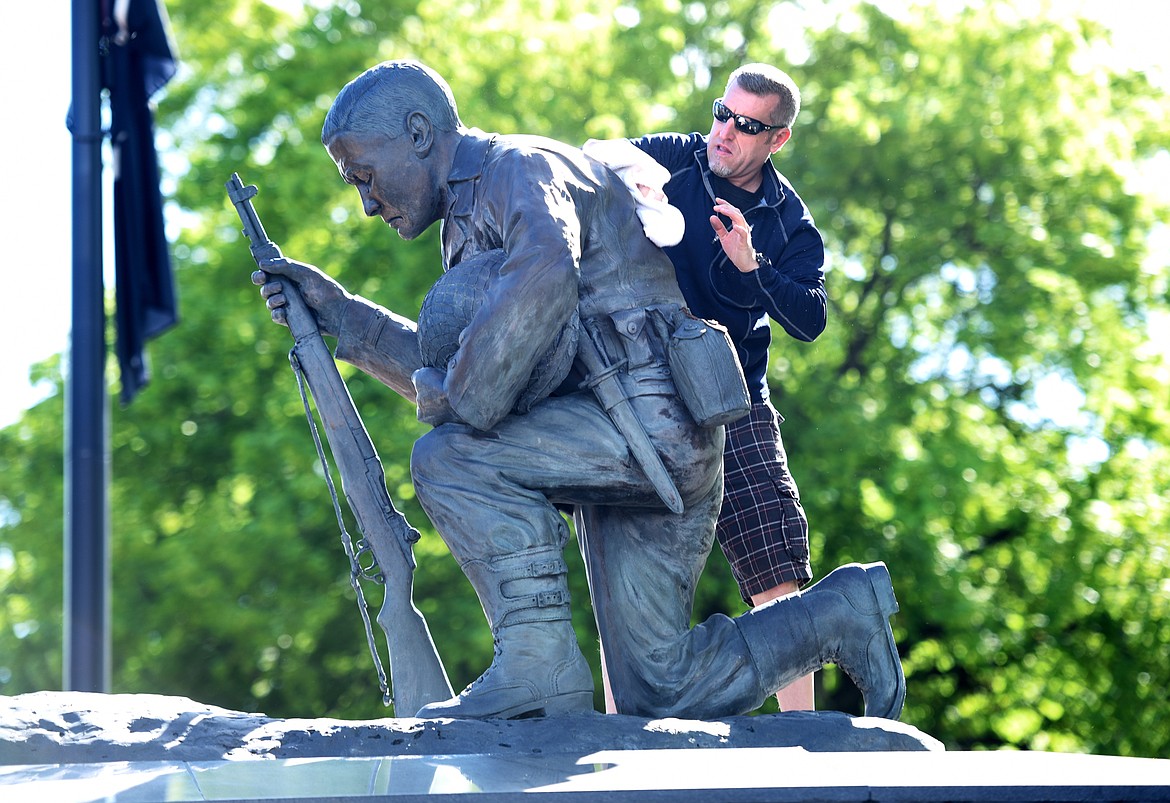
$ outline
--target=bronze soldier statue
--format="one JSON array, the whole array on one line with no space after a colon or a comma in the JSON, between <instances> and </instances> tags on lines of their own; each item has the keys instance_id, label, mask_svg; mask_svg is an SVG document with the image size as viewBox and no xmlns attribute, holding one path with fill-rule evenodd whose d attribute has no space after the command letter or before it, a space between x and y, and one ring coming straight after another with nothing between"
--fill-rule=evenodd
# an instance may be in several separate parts
<instances>
[{"instance_id":1,"label":"bronze soldier statue","mask_svg":"<svg viewBox=\"0 0 1170 803\"><path fill-rule=\"evenodd\" d=\"M561 510L573 510L617 709L633 715L717 718L751 712L782 685L826 663L838 663L862 690L868 715L897 718L906 692L902 669L888 619L898 608L884 563L841 566L814 586L734 618L717 615L691 628L693 591L710 550L721 498L723 427L703 412L704 426L679 392L683 383L682 332L694 332L669 259L644 234L630 193L614 173L574 148L546 138L489 134L461 123L451 89L437 73L416 61L390 61L371 68L342 88L327 116L321 139L345 181L358 189L366 216L380 218L408 241L441 220L443 269L490 251L504 251L497 273L445 366L424 366L415 322L347 291L317 268L282 257L264 261L254 277L277 323L285 323L285 282L296 285L323 333L337 337L336 357L359 367L418 405L418 418L434 427L414 444L410 471L420 502L478 594L495 639L495 658L482 676L456 696L422 706L419 717L502 718L592 709L592 676L573 632L564 551L570 532ZM514 409L535 367L575 315L580 321L578 353L567 381L521 414ZM645 455L630 418L654 451ZM652 479L657 461L668 480Z\"/></svg>"}]
</instances>

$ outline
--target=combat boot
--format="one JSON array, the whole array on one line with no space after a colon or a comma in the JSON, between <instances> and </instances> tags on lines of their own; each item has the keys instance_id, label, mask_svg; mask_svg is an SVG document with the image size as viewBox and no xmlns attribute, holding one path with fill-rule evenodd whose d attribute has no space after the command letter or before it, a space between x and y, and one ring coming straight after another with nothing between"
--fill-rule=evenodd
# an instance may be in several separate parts
<instances>
[{"instance_id":1,"label":"combat boot","mask_svg":"<svg viewBox=\"0 0 1170 803\"><path fill-rule=\"evenodd\" d=\"M493 633L495 647L492 665L475 681L450 700L428 704L416 713L421 718L505 719L593 710L593 676L580 650L571 622L566 564L559 548L535 548L501 558L469 561L462 568L476 590Z\"/></svg>"},{"instance_id":2,"label":"combat boot","mask_svg":"<svg viewBox=\"0 0 1170 803\"><path fill-rule=\"evenodd\" d=\"M888 618L899 610L885 563L849 564L838 568L808 589L758 607L735 619L754 662L765 697L793 681L830 663L839 666L861 691L865 701L865 715L893 719L900 717L906 691L904 674Z\"/></svg>"}]
</instances>

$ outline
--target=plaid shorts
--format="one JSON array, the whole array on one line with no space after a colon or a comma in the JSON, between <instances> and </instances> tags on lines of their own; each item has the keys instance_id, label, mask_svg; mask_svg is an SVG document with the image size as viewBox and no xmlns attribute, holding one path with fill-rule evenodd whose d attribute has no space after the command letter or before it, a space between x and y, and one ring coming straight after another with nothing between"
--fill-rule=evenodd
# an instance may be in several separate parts
<instances>
[{"instance_id":1,"label":"plaid shorts","mask_svg":"<svg viewBox=\"0 0 1170 803\"><path fill-rule=\"evenodd\" d=\"M724 500L715 533L744 599L750 605L752 596L786 582L807 583L812 578L807 519L799 500L798 488L789 470L779 427L783 420L769 402L753 404L748 415L727 427L724 457Z\"/></svg>"}]
</instances>

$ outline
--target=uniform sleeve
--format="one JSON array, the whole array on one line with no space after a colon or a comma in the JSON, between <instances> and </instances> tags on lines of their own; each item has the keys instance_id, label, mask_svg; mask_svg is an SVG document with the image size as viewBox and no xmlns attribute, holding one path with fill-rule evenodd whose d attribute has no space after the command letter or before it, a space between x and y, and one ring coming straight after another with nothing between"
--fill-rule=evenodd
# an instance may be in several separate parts
<instances>
[{"instance_id":1,"label":"uniform sleeve","mask_svg":"<svg viewBox=\"0 0 1170 803\"><path fill-rule=\"evenodd\" d=\"M451 407L460 418L479 429L489 429L509 413L527 384L535 366L569 320L577 304L582 228L576 207L555 159L539 152L511 151L492 163L477 186L475 218L488 237L499 240L507 255L498 278L488 289L487 298L463 334L460 346L449 365L445 386Z\"/></svg>"},{"instance_id":2,"label":"uniform sleeve","mask_svg":"<svg viewBox=\"0 0 1170 803\"><path fill-rule=\"evenodd\" d=\"M416 323L359 296L348 302L343 316L335 354L336 358L356 366L411 401L415 401L415 391L411 378L412 373L422 366L418 343Z\"/></svg>"}]
</instances>

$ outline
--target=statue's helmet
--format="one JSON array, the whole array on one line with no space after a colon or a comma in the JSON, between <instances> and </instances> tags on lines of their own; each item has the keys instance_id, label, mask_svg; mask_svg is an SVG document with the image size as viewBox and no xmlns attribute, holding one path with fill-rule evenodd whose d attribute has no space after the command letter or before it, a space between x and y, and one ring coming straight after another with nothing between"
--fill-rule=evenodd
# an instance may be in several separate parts
<instances>
[{"instance_id":1,"label":"statue's helmet","mask_svg":"<svg viewBox=\"0 0 1170 803\"><path fill-rule=\"evenodd\" d=\"M466 257L448 270L437 280L424 299L418 317L418 338L422 361L427 366L445 370L459 347L462 333L482 305L491 284L498 276L507 254L503 249L495 249ZM513 407L514 412L524 414L559 387L569 374L576 355L580 324L578 312L575 308L572 315L535 367L528 383Z\"/></svg>"}]
</instances>

